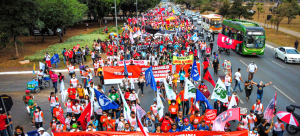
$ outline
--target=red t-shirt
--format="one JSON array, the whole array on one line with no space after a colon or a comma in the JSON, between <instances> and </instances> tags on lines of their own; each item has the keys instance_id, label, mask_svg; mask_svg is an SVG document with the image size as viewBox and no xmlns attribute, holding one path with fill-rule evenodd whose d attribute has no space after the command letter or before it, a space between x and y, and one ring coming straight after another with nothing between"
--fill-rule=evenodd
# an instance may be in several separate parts
<instances>
[{"instance_id":1,"label":"red t-shirt","mask_svg":"<svg viewBox=\"0 0 300 136\"><path fill-rule=\"evenodd\" d=\"M76 95L76 92L75 88L68 88L68 92L69 96L71 99L75 99L76 98L75 93Z\"/></svg>"},{"instance_id":2,"label":"red t-shirt","mask_svg":"<svg viewBox=\"0 0 300 136\"><path fill-rule=\"evenodd\" d=\"M209 64L209 62L208 61L204 61L204 63L203 61L204 69L207 69Z\"/></svg>"},{"instance_id":3,"label":"red t-shirt","mask_svg":"<svg viewBox=\"0 0 300 136\"><path fill-rule=\"evenodd\" d=\"M164 118L160 119L161 125L161 130L166 133L170 131L169 130L171 129L171 124L170 120L167 120L163 117Z\"/></svg>"},{"instance_id":4,"label":"red t-shirt","mask_svg":"<svg viewBox=\"0 0 300 136\"><path fill-rule=\"evenodd\" d=\"M71 50L69 53L69 58L73 58L73 52Z\"/></svg>"}]
</instances>

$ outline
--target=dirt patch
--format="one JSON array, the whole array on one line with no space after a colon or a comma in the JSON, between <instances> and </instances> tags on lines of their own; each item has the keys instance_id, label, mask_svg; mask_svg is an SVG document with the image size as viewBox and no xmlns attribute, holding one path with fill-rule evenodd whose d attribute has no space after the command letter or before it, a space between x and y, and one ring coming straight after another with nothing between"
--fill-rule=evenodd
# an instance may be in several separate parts
<instances>
[{"instance_id":1,"label":"dirt patch","mask_svg":"<svg viewBox=\"0 0 300 136\"><path fill-rule=\"evenodd\" d=\"M15 49L12 45L8 45L8 47L1 50L0 51L0 71L9 71L32 70L33 63L31 63L27 65L22 65L18 64L19 61L24 60L24 57L30 55L35 54L35 52L41 50L45 49L51 45L58 43L59 43L59 39L58 36L46 36L45 41L46 42L42 43L42 36L35 36L37 37L31 36L27 37L25 36L21 36L17 39L23 42L23 46L18 46L19 55L19 59L14 60ZM98 29L102 27L105 25L103 25L100 27L98 26L97 22L88 22L89 26L89 27L88 31L86 28L86 22L84 22L68 28L67 27L66 33L63 37L63 41L67 40L68 39L73 36L90 33L97 29ZM108 25L114 25L115 21L108 21ZM38 63L36 63L36 68L38 67ZM37 40L37 44L35 44L36 42Z\"/></svg>"}]
</instances>

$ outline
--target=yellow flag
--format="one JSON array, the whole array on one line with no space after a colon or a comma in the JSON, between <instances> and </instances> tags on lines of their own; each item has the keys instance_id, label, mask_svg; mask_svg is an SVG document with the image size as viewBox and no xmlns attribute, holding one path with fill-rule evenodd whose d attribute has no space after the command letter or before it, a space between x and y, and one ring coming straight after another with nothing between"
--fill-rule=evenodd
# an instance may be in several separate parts
<instances>
[{"instance_id":1,"label":"yellow flag","mask_svg":"<svg viewBox=\"0 0 300 136\"><path fill-rule=\"evenodd\" d=\"M35 64L34 62L33 69L33 76L35 73Z\"/></svg>"}]
</instances>

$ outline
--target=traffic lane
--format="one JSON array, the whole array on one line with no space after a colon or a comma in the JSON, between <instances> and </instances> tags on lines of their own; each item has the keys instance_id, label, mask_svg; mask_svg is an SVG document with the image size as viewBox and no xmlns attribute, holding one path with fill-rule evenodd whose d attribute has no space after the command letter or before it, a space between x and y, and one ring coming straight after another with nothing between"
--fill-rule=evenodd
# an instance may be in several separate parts
<instances>
[{"instance_id":1,"label":"traffic lane","mask_svg":"<svg viewBox=\"0 0 300 136\"><path fill-rule=\"evenodd\" d=\"M268 52L268 48L264 56L258 56L253 59L255 63L258 67L258 71L257 72L254 77L254 81L258 83L260 82L258 81L263 81L266 83L270 81L273 81L273 85L271 86L275 86L274 90L277 90L284 95L294 103L297 99L297 92L294 90L297 90L297 82L295 82L300 75L299 73L295 73L295 71L293 70L285 70L287 69L291 69L291 67L284 67L284 68L279 66L270 59L271 58L272 58L271 52ZM247 57L243 60L246 64L248 63L246 62L251 63L251 58ZM260 80L257 80L255 76L257 76L256 75L261 76ZM280 90L288 90L290 91L282 91Z\"/></svg>"},{"instance_id":2,"label":"traffic lane","mask_svg":"<svg viewBox=\"0 0 300 136\"><path fill-rule=\"evenodd\" d=\"M11 114L14 127L18 125L22 126L23 127L25 132L36 130L37 129L30 124L31 120L31 118L28 113L26 109L25 105L22 99L24 93L23 91L21 92L17 92L5 93L8 95L13 99L13 106L10 112L10 114ZM45 125L44 123L43 126L46 130L48 129L50 125L50 121L52 120L50 110L50 105L48 100L49 92L50 91L44 91L37 94L33 94L34 98L34 102L37 103L38 106L40 106L43 112L45 121ZM61 99L61 97L58 98Z\"/></svg>"}]
</instances>

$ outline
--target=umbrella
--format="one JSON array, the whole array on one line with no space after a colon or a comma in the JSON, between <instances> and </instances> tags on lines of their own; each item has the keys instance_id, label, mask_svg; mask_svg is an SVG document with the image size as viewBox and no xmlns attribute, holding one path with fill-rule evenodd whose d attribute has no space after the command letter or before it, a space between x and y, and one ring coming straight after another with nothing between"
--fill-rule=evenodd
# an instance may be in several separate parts
<instances>
[{"instance_id":1,"label":"umbrella","mask_svg":"<svg viewBox=\"0 0 300 136\"><path fill-rule=\"evenodd\" d=\"M299 125L297 121L293 115L289 112L282 111L278 111L280 112L276 112L278 113L276 114L279 119L287 123L288 124L298 126Z\"/></svg>"}]
</instances>

